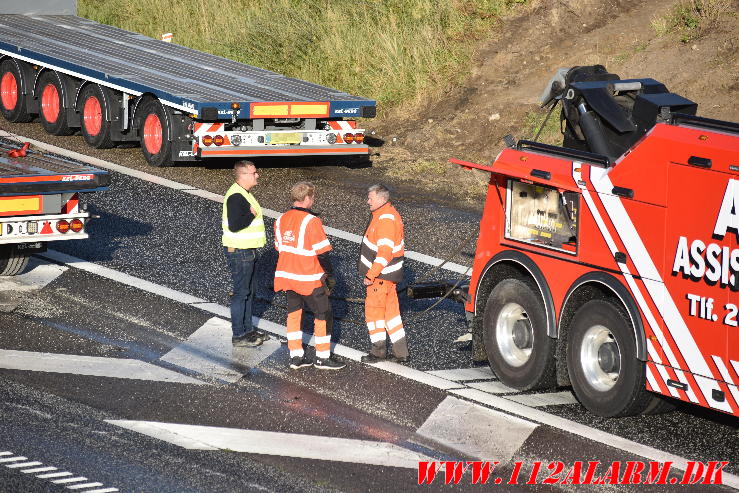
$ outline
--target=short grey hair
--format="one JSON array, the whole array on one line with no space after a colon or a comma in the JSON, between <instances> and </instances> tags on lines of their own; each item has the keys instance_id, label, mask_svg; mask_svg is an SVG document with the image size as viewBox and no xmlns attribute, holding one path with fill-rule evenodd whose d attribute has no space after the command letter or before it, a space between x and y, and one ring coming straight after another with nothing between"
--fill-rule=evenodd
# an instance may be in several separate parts
<instances>
[{"instance_id":1,"label":"short grey hair","mask_svg":"<svg viewBox=\"0 0 739 493\"><path fill-rule=\"evenodd\" d=\"M237 177L242 174L246 174L249 173L248 170L249 167L253 167L256 172L256 165L252 161L246 160L240 160L234 164L234 175Z\"/></svg>"},{"instance_id":2,"label":"short grey hair","mask_svg":"<svg viewBox=\"0 0 739 493\"><path fill-rule=\"evenodd\" d=\"M390 201L391 195L389 188L382 184L374 184L368 188L368 193L373 192L378 196L382 198L386 201Z\"/></svg>"}]
</instances>

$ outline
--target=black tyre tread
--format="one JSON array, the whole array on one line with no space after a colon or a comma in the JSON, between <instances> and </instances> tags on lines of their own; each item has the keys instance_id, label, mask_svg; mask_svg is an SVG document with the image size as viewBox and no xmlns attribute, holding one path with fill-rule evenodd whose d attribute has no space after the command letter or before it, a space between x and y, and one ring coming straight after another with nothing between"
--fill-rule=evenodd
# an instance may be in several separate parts
<instances>
[{"instance_id":1,"label":"black tyre tread","mask_svg":"<svg viewBox=\"0 0 739 493\"><path fill-rule=\"evenodd\" d=\"M575 313L570 330L570 337L567 350L567 364L571 382L573 386L573 393L579 402L591 412L604 417L616 417L631 416L641 414L652 405L657 409L657 404L653 404L654 394L646 390L646 374L643 363L635 358L635 342L633 336L633 330L627 314L623 307L616 300L604 299L595 299L587 302ZM575 368L580 368L572 364L571 359L572 343L576 339L577 331L576 323L580 315L591 310L595 313L601 315L607 312L609 308L613 309L624 323L628 331L627 336L634 345L633 354L624 354L625 350L624 343L619 346L622 353L622 371L625 366L623 361L630 361L634 366L634 384L630 391L630 395L620 397L605 405L596 405L585 398L584 391L578 389L580 378L575 372ZM616 328L612 325L609 329L615 336Z\"/></svg>"},{"instance_id":2,"label":"black tyre tread","mask_svg":"<svg viewBox=\"0 0 739 493\"><path fill-rule=\"evenodd\" d=\"M0 276L14 276L19 274L27 267L29 260L29 256L18 253L10 246L0 251Z\"/></svg>"},{"instance_id":3,"label":"black tyre tread","mask_svg":"<svg viewBox=\"0 0 739 493\"><path fill-rule=\"evenodd\" d=\"M555 347L554 341L550 339L546 333L546 314L543 301L538 293L538 288L531 282L518 279L505 279L493 288L486 303L483 325L483 338L486 343L486 351L491 368L496 375L505 385L524 391L550 389L556 387L556 361L554 357ZM499 290L505 289L505 283L511 283L510 286L518 293L527 291L536 299L540 307L541 313L543 335L548 346L546 361L543 367L533 379L525 382L515 380L514 376L506 375L505 367L499 367L499 363L506 366L506 362L497 361L498 352L497 347L487 347L488 335L487 337L488 324L487 320L489 311L488 307ZM523 375L522 371L517 369L512 371Z\"/></svg>"},{"instance_id":4,"label":"black tyre tread","mask_svg":"<svg viewBox=\"0 0 739 493\"><path fill-rule=\"evenodd\" d=\"M156 99L151 99L142 104L137 119L137 126L140 138L139 139L143 155L148 163L152 166L157 167L169 167L174 165L172 158L172 144L169 140L171 129L166 127L167 119L164 113L168 110ZM158 113L162 126L163 136L162 149L157 155L152 155L148 152L144 143L144 123L147 116L154 112Z\"/></svg>"},{"instance_id":5,"label":"black tyre tread","mask_svg":"<svg viewBox=\"0 0 739 493\"><path fill-rule=\"evenodd\" d=\"M55 73L53 72L44 72L39 79L38 88L39 110L39 119L44 129L50 134L60 136L65 136L73 134L75 130L68 125L67 116L67 109L64 105L63 97L60 103L60 110L58 118L55 122L49 122L45 119L41 108L41 104L43 89L49 82L56 86L61 98L63 89Z\"/></svg>"},{"instance_id":6,"label":"black tyre tread","mask_svg":"<svg viewBox=\"0 0 739 493\"><path fill-rule=\"evenodd\" d=\"M671 402L669 398L660 395L652 395L652 400L648 403L646 407L641 413L643 415L651 415L662 414L674 410L675 406L673 402Z\"/></svg>"},{"instance_id":7,"label":"black tyre tread","mask_svg":"<svg viewBox=\"0 0 739 493\"><path fill-rule=\"evenodd\" d=\"M26 123L33 120L33 115L27 112L27 102L22 93L19 95L19 99L13 111L8 111L0 105L1 113L6 120L16 123ZM5 73L9 71L12 72L17 81L20 81L23 76L18 69L13 61L9 60L4 60L0 65L0 78ZM21 88L19 85L19 93Z\"/></svg>"},{"instance_id":8,"label":"black tyre tread","mask_svg":"<svg viewBox=\"0 0 739 493\"><path fill-rule=\"evenodd\" d=\"M108 149L113 147L114 143L112 139L110 129L111 123L103 117L103 123L101 127L100 133L94 136L90 135L86 130L84 119L84 106L86 100L91 93L96 96L103 106L107 100L109 103L110 99L106 95L102 94L103 90L99 85L87 85L80 95L79 106L80 114L81 132L85 140L91 147L99 149ZM106 112L106 108L102 107L104 115Z\"/></svg>"}]
</instances>

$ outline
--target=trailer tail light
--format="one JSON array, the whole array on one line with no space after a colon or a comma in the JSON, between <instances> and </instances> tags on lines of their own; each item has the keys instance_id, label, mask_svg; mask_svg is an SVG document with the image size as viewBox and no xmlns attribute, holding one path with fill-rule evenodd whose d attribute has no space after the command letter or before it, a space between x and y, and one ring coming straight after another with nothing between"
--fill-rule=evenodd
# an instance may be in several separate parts
<instances>
[{"instance_id":1,"label":"trailer tail light","mask_svg":"<svg viewBox=\"0 0 739 493\"><path fill-rule=\"evenodd\" d=\"M354 141L354 134L350 133L346 133L343 137L344 137L344 141L348 144L352 144Z\"/></svg>"},{"instance_id":2,"label":"trailer tail light","mask_svg":"<svg viewBox=\"0 0 739 493\"><path fill-rule=\"evenodd\" d=\"M356 143L358 144L362 144L364 139L364 134L362 133L356 133L354 137Z\"/></svg>"},{"instance_id":3,"label":"trailer tail light","mask_svg":"<svg viewBox=\"0 0 739 493\"><path fill-rule=\"evenodd\" d=\"M224 143L224 137L221 135L216 135L213 140L214 144L217 146L222 146Z\"/></svg>"},{"instance_id":4,"label":"trailer tail light","mask_svg":"<svg viewBox=\"0 0 739 493\"><path fill-rule=\"evenodd\" d=\"M74 233L78 233L83 230L84 226L84 222L77 218L76 218L71 221L70 226L72 230Z\"/></svg>"},{"instance_id":5,"label":"trailer tail light","mask_svg":"<svg viewBox=\"0 0 739 493\"><path fill-rule=\"evenodd\" d=\"M213 137L209 135L205 135L204 137L203 135L202 141L203 145L208 146L212 145L213 141Z\"/></svg>"},{"instance_id":6,"label":"trailer tail light","mask_svg":"<svg viewBox=\"0 0 739 493\"><path fill-rule=\"evenodd\" d=\"M70 228L70 226L69 222L63 219L59 220L58 220L56 224L56 228L58 232L64 234L68 232Z\"/></svg>"}]
</instances>

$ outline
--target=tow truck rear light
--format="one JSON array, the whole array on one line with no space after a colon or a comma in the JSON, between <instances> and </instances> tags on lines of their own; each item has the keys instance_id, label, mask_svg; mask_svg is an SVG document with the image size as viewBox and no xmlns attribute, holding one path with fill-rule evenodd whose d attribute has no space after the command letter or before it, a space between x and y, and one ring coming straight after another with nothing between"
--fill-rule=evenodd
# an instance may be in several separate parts
<instances>
[{"instance_id":1,"label":"tow truck rear light","mask_svg":"<svg viewBox=\"0 0 739 493\"><path fill-rule=\"evenodd\" d=\"M204 137L203 135L202 141L203 145L208 146L210 146L213 142L213 137L209 135L205 135Z\"/></svg>"},{"instance_id":2,"label":"tow truck rear light","mask_svg":"<svg viewBox=\"0 0 739 493\"><path fill-rule=\"evenodd\" d=\"M348 144L350 144L354 142L354 134L350 133L347 133L343 135L345 142Z\"/></svg>"},{"instance_id":3,"label":"tow truck rear light","mask_svg":"<svg viewBox=\"0 0 739 493\"><path fill-rule=\"evenodd\" d=\"M69 222L63 219L59 220L58 220L56 224L56 228L58 232L64 234L68 232L70 228L70 226Z\"/></svg>"},{"instance_id":4,"label":"tow truck rear light","mask_svg":"<svg viewBox=\"0 0 739 493\"><path fill-rule=\"evenodd\" d=\"M356 143L359 144L363 143L364 138L364 134L362 133L356 133L354 138Z\"/></svg>"},{"instance_id":5,"label":"tow truck rear light","mask_svg":"<svg viewBox=\"0 0 739 493\"><path fill-rule=\"evenodd\" d=\"M84 224L80 219L76 218L71 221L70 226L73 232L77 233L83 230L84 226Z\"/></svg>"},{"instance_id":6,"label":"tow truck rear light","mask_svg":"<svg viewBox=\"0 0 739 493\"><path fill-rule=\"evenodd\" d=\"M224 137L221 135L216 135L213 140L216 146L220 146L223 145L224 141Z\"/></svg>"}]
</instances>

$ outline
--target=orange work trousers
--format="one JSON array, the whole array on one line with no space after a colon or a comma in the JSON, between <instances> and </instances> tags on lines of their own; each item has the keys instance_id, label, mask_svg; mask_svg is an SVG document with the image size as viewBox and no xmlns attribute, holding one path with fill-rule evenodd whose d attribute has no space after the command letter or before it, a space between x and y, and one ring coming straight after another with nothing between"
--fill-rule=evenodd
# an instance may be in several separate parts
<instances>
[{"instance_id":1,"label":"orange work trousers","mask_svg":"<svg viewBox=\"0 0 739 493\"><path fill-rule=\"evenodd\" d=\"M333 316L326 288L322 285L315 289L311 294L306 296L290 290L286 290L288 308L287 329L288 348L290 352L290 357L303 357L304 353L302 342L302 319L303 307L305 303L314 312L314 334L317 359L326 359L330 357L330 349L333 324Z\"/></svg>"},{"instance_id":2,"label":"orange work trousers","mask_svg":"<svg viewBox=\"0 0 739 493\"><path fill-rule=\"evenodd\" d=\"M365 317L372 346L370 353L383 359L387 354L386 340L389 335L395 356L403 358L408 356L408 350L405 331L402 322L396 288L396 283L376 278L371 285L367 286L365 304Z\"/></svg>"}]
</instances>

